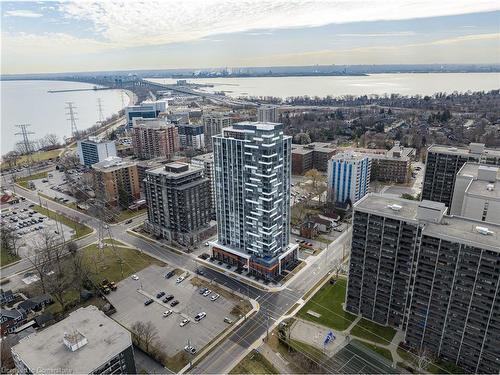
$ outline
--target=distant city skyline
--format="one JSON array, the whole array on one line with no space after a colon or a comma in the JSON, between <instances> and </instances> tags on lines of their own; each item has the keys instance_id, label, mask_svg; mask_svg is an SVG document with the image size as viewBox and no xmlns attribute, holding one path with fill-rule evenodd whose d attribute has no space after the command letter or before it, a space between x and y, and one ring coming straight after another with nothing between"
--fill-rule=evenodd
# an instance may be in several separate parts
<instances>
[{"instance_id":1,"label":"distant city skyline","mask_svg":"<svg viewBox=\"0 0 500 375\"><path fill-rule=\"evenodd\" d=\"M44 73L83 71L254 66L354 64L451 64L456 63L491 64L500 63L500 34L498 24L500 9L497 2L488 0L400 1L367 1L261 0L246 2L221 0L203 1L188 0L181 2L172 1L128 2L2 2L2 74Z\"/></svg>"}]
</instances>

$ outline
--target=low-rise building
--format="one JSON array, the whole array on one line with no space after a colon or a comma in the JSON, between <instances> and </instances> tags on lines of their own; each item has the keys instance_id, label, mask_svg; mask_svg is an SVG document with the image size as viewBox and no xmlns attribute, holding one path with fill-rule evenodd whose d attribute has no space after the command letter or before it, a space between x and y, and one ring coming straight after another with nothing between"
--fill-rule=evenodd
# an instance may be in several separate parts
<instances>
[{"instance_id":1,"label":"low-rise building","mask_svg":"<svg viewBox=\"0 0 500 375\"><path fill-rule=\"evenodd\" d=\"M292 144L292 174L301 175L311 169L316 169L325 173L328 169L328 163L331 157L335 155L337 151L335 146L333 144L320 142L315 142L304 145Z\"/></svg>"},{"instance_id":2,"label":"low-rise building","mask_svg":"<svg viewBox=\"0 0 500 375\"><path fill-rule=\"evenodd\" d=\"M95 374L128 374L137 372L135 364L134 354L130 332L126 329L108 317L96 307L91 305L77 310L69 314L67 318L57 323L20 340L11 350L18 374L54 373Z\"/></svg>"},{"instance_id":3,"label":"low-rise building","mask_svg":"<svg viewBox=\"0 0 500 375\"><path fill-rule=\"evenodd\" d=\"M175 126L166 122L165 119L152 119L134 118L133 121L134 124L132 130L132 143L135 156L141 159L149 159L161 157L169 158L180 150L178 130Z\"/></svg>"},{"instance_id":4,"label":"low-rise building","mask_svg":"<svg viewBox=\"0 0 500 375\"><path fill-rule=\"evenodd\" d=\"M0 311L0 335L4 336L15 331L18 327L26 323L26 313L21 309L5 309L1 308Z\"/></svg>"},{"instance_id":5,"label":"low-rise building","mask_svg":"<svg viewBox=\"0 0 500 375\"><path fill-rule=\"evenodd\" d=\"M127 125L128 129L132 129L133 125L133 118L148 118L150 119L157 118L160 113L165 113L168 107L168 102L164 100L159 101L146 101L138 105L131 106L125 107L125 114L127 121Z\"/></svg>"},{"instance_id":6,"label":"low-rise building","mask_svg":"<svg viewBox=\"0 0 500 375\"><path fill-rule=\"evenodd\" d=\"M462 166L456 177L450 214L469 218L481 221L490 222L500 224L500 167L468 162Z\"/></svg>"},{"instance_id":7,"label":"low-rise building","mask_svg":"<svg viewBox=\"0 0 500 375\"><path fill-rule=\"evenodd\" d=\"M95 192L97 198L103 201L108 205L125 209L135 200L140 198L140 186L138 173L136 163L117 157L110 157L99 163L93 165L93 184Z\"/></svg>"},{"instance_id":8,"label":"low-rise building","mask_svg":"<svg viewBox=\"0 0 500 375\"><path fill-rule=\"evenodd\" d=\"M86 166L90 166L96 163L100 162L109 157L117 156L116 146L114 141L101 140L100 138L91 136L86 140L79 140L77 143L77 153L81 164Z\"/></svg>"},{"instance_id":9,"label":"low-rise building","mask_svg":"<svg viewBox=\"0 0 500 375\"><path fill-rule=\"evenodd\" d=\"M204 239L209 227L211 213L210 180L203 176L203 169L186 163L173 162L158 168L146 171L145 187L148 210L148 218L145 222L145 229L154 234L170 241L176 241L185 245L190 245Z\"/></svg>"}]
</instances>

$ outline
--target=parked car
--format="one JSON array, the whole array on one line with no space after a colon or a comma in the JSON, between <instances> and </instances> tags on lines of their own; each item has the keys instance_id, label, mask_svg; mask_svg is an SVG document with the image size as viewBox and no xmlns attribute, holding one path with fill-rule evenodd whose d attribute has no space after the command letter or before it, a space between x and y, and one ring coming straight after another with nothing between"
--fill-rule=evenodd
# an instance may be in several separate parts
<instances>
[{"instance_id":1,"label":"parked car","mask_svg":"<svg viewBox=\"0 0 500 375\"><path fill-rule=\"evenodd\" d=\"M173 270L171 271L169 271L166 275L165 273L165 278L168 279L170 278L175 274Z\"/></svg>"},{"instance_id":2,"label":"parked car","mask_svg":"<svg viewBox=\"0 0 500 375\"><path fill-rule=\"evenodd\" d=\"M185 277L183 276L181 276L176 279L176 283L178 284L185 280Z\"/></svg>"},{"instance_id":3,"label":"parked car","mask_svg":"<svg viewBox=\"0 0 500 375\"><path fill-rule=\"evenodd\" d=\"M172 310L166 310L163 314L162 313L163 317L167 317L172 314Z\"/></svg>"},{"instance_id":4,"label":"parked car","mask_svg":"<svg viewBox=\"0 0 500 375\"><path fill-rule=\"evenodd\" d=\"M139 277L138 276L134 274L135 275L133 275L130 277L134 280L139 280Z\"/></svg>"},{"instance_id":5,"label":"parked car","mask_svg":"<svg viewBox=\"0 0 500 375\"><path fill-rule=\"evenodd\" d=\"M164 291L161 291L157 293L156 298L158 298L158 299L162 297L166 294Z\"/></svg>"},{"instance_id":6,"label":"parked car","mask_svg":"<svg viewBox=\"0 0 500 375\"><path fill-rule=\"evenodd\" d=\"M206 290L203 294L204 297L206 297L211 294L211 290L207 289L209 290Z\"/></svg>"},{"instance_id":7,"label":"parked car","mask_svg":"<svg viewBox=\"0 0 500 375\"><path fill-rule=\"evenodd\" d=\"M182 327L186 325L190 322L190 319L183 319L180 324L180 327Z\"/></svg>"},{"instance_id":8,"label":"parked car","mask_svg":"<svg viewBox=\"0 0 500 375\"><path fill-rule=\"evenodd\" d=\"M233 322L233 320L228 317L225 317L224 320L224 322L228 324L232 324Z\"/></svg>"},{"instance_id":9,"label":"parked car","mask_svg":"<svg viewBox=\"0 0 500 375\"><path fill-rule=\"evenodd\" d=\"M172 295L167 295L163 300L164 303L166 303L173 299L175 297Z\"/></svg>"},{"instance_id":10,"label":"parked car","mask_svg":"<svg viewBox=\"0 0 500 375\"><path fill-rule=\"evenodd\" d=\"M147 306L151 304L152 302L153 304L153 300L151 299L147 299L144 303L145 306Z\"/></svg>"},{"instance_id":11,"label":"parked car","mask_svg":"<svg viewBox=\"0 0 500 375\"><path fill-rule=\"evenodd\" d=\"M197 314L194 319L198 322L199 321L206 317L206 313L205 312L201 312Z\"/></svg>"},{"instance_id":12,"label":"parked car","mask_svg":"<svg viewBox=\"0 0 500 375\"><path fill-rule=\"evenodd\" d=\"M202 288L199 290L199 294L203 294L209 289L207 288Z\"/></svg>"},{"instance_id":13,"label":"parked car","mask_svg":"<svg viewBox=\"0 0 500 375\"><path fill-rule=\"evenodd\" d=\"M125 224L129 224L133 222L133 221L134 220L130 219L126 221L125 220Z\"/></svg>"},{"instance_id":14,"label":"parked car","mask_svg":"<svg viewBox=\"0 0 500 375\"><path fill-rule=\"evenodd\" d=\"M193 355L195 354L197 350L195 349L196 348L190 345L186 345L184 348L185 351Z\"/></svg>"},{"instance_id":15,"label":"parked car","mask_svg":"<svg viewBox=\"0 0 500 375\"><path fill-rule=\"evenodd\" d=\"M173 307L179 304L179 301L177 300L173 300L175 301L172 301L170 305Z\"/></svg>"},{"instance_id":16,"label":"parked car","mask_svg":"<svg viewBox=\"0 0 500 375\"><path fill-rule=\"evenodd\" d=\"M216 301L220 296L219 294L215 294L210 297L210 298L212 301Z\"/></svg>"},{"instance_id":17,"label":"parked car","mask_svg":"<svg viewBox=\"0 0 500 375\"><path fill-rule=\"evenodd\" d=\"M204 275L204 271L198 268L196 270L196 274L200 275Z\"/></svg>"}]
</instances>

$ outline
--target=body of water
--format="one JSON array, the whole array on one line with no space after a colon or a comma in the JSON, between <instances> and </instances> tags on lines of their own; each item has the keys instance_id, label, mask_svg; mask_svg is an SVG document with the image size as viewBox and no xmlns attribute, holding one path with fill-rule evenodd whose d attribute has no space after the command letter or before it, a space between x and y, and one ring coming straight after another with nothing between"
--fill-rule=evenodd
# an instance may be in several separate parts
<instances>
[{"instance_id":1,"label":"body of water","mask_svg":"<svg viewBox=\"0 0 500 375\"><path fill-rule=\"evenodd\" d=\"M76 108L77 126L78 130L84 130L92 126L99 120L98 103L98 98L101 99L104 118L108 117L122 109L122 98L125 106L129 104L129 97L124 91L121 95L121 90L98 90L55 93L48 93L48 90L57 90L93 88L92 84L58 81L1 81L1 155L13 149L16 143L23 138L16 134L20 129L16 128L15 124L32 124L28 129L36 134L30 135L30 139L35 140L41 138L49 133L56 133L61 139L71 136L71 127L65 107L67 102L73 102Z\"/></svg>"},{"instance_id":2,"label":"body of water","mask_svg":"<svg viewBox=\"0 0 500 375\"><path fill-rule=\"evenodd\" d=\"M214 85L214 87L202 88L206 92L225 91L227 95L238 97L243 96L271 96L284 98L303 95L324 97L329 95L334 96L353 95L358 96L376 94L380 95L397 93L404 95L431 95L437 92L444 92L451 93L455 91L463 92L468 91L486 91L500 88L500 73L401 73L397 74L376 74L365 76L334 76L312 77L259 77L237 78L210 78L188 79L189 82ZM149 79L155 82L171 84L176 82L176 79Z\"/></svg>"}]
</instances>

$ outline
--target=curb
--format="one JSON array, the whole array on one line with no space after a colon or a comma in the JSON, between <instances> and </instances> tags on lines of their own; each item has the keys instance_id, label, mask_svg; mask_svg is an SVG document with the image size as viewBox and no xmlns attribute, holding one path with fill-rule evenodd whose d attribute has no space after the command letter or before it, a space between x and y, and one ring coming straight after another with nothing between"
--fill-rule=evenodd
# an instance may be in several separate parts
<instances>
[{"instance_id":1,"label":"curb","mask_svg":"<svg viewBox=\"0 0 500 375\"><path fill-rule=\"evenodd\" d=\"M245 321L253 314L260 310L260 304L256 301L252 299L249 299L253 307L246 315L241 318L234 324L230 327L220 336L206 348L204 348L194 360L189 365L189 363L182 369L177 374L183 374L192 368L208 354L223 340Z\"/></svg>"}]
</instances>

